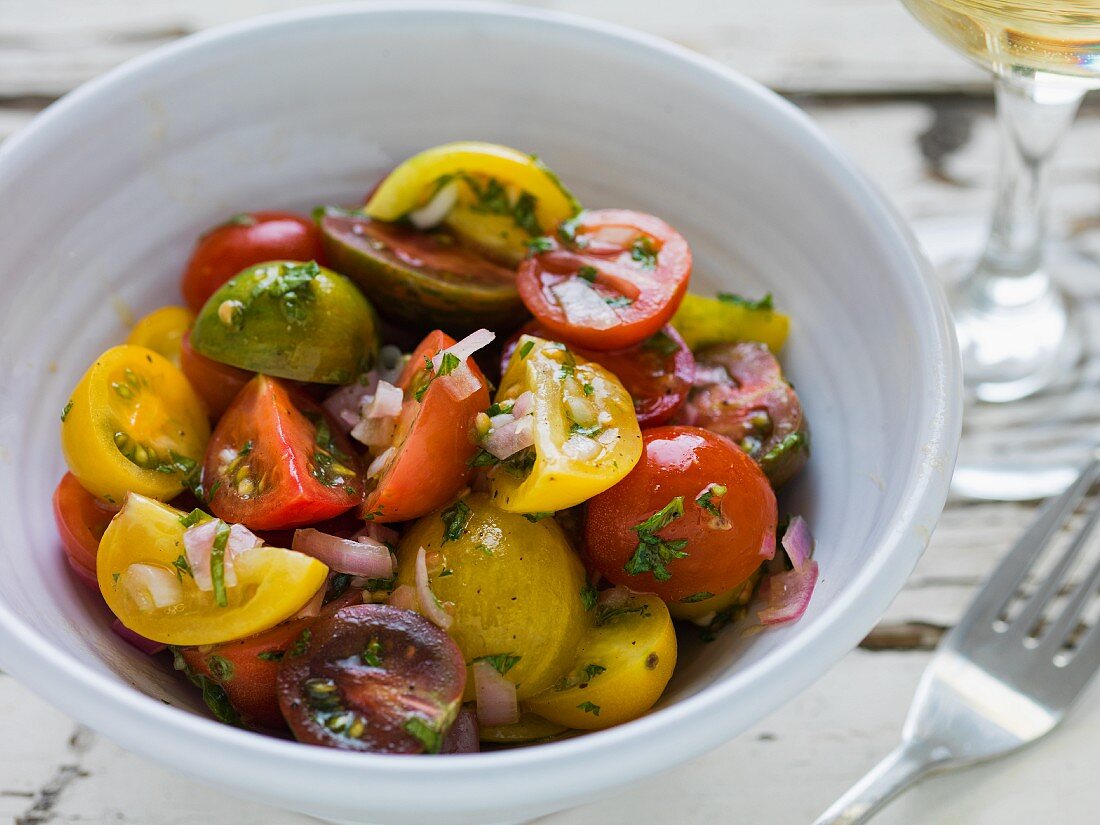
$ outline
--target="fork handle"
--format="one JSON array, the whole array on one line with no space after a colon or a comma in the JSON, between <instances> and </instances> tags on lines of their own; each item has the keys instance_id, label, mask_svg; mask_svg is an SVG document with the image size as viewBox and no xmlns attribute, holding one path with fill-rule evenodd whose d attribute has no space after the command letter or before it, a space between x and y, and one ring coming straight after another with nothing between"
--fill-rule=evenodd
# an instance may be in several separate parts
<instances>
[{"instance_id":1,"label":"fork handle","mask_svg":"<svg viewBox=\"0 0 1100 825\"><path fill-rule=\"evenodd\" d=\"M911 740L900 744L826 811L814 821L813 825L858 825L868 822L873 815L904 790L934 770L947 760L934 752L930 746L922 742Z\"/></svg>"}]
</instances>

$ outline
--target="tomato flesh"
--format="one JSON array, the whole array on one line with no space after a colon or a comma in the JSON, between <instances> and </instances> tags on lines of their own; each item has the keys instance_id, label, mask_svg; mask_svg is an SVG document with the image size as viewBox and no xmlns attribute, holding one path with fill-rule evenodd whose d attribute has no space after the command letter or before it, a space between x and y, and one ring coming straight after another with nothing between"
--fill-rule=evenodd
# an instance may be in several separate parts
<instances>
[{"instance_id":1,"label":"tomato flesh","mask_svg":"<svg viewBox=\"0 0 1100 825\"><path fill-rule=\"evenodd\" d=\"M576 355L605 367L617 377L632 397L639 426L643 428L655 426L668 420L679 410L691 389L695 370L695 359L676 330L667 324L660 332L638 345L621 350L601 351L581 347L570 341L564 341ZM525 334L537 337L554 339L553 335L536 322L530 322L505 343L502 353L502 374L507 368L520 337Z\"/></svg>"},{"instance_id":2,"label":"tomato flesh","mask_svg":"<svg viewBox=\"0 0 1100 825\"><path fill-rule=\"evenodd\" d=\"M204 465L203 481L212 513L228 522L239 522L258 530L276 530L309 524L337 516L360 503L362 495L359 460L347 439L320 407L279 380L258 374L240 393L219 422L210 440Z\"/></svg>"},{"instance_id":3,"label":"tomato flesh","mask_svg":"<svg viewBox=\"0 0 1100 825\"><path fill-rule=\"evenodd\" d=\"M472 358L466 362L482 386L467 398L457 402L437 380L427 385L418 402L415 394L431 376L425 369L425 361L455 343L454 339L437 329L429 334L416 349L398 380L398 385L406 395L394 438L394 453L362 505L361 512L364 518L381 522L402 521L420 517L449 503L468 482L472 472L469 462L477 450L474 439L474 418L489 406L487 382Z\"/></svg>"},{"instance_id":4,"label":"tomato flesh","mask_svg":"<svg viewBox=\"0 0 1100 825\"><path fill-rule=\"evenodd\" d=\"M316 261L323 264L323 253L319 229L311 219L291 212L277 211L260 211L237 215L206 233L198 241L182 277L181 292L189 308L197 313L215 291L243 269L270 260Z\"/></svg>"},{"instance_id":5,"label":"tomato flesh","mask_svg":"<svg viewBox=\"0 0 1100 825\"><path fill-rule=\"evenodd\" d=\"M68 562L80 579L98 592L99 588L96 578L96 561L100 540L111 520L119 508L96 498L86 491L73 474L66 472L55 490L52 501L55 520Z\"/></svg>"},{"instance_id":6,"label":"tomato flesh","mask_svg":"<svg viewBox=\"0 0 1100 825\"><path fill-rule=\"evenodd\" d=\"M221 417L239 393L255 374L208 358L195 351L190 343L190 332L183 336L180 346L180 367L203 402L211 418L216 420Z\"/></svg>"},{"instance_id":7,"label":"tomato flesh","mask_svg":"<svg viewBox=\"0 0 1100 825\"><path fill-rule=\"evenodd\" d=\"M277 680L281 710L297 739L307 743L352 750L388 753L440 752L445 736L459 709L466 683L466 665L461 651L447 634L419 614L386 605L364 604L341 609L313 624L308 646L285 657Z\"/></svg>"},{"instance_id":8,"label":"tomato flesh","mask_svg":"<svg viewBox=\"0 0 1100 825\"><path fill-rule=\"evenodd\" d=\"M639 592L654 592L666 601L695 600L727 591L743 582L774 553L777 516L776 498L768 480L755 462L728 439L697 427L667 426L645 431L643 458L621 483L589 501L585 534L590 561L608 580ZM637 529L661 511L673 514L650 531ZM674 506L678 500L682 509L678 516Z\"/></svg>"},{"instance_id":9,"label":"tomato flesh","mask_svg":"<svg viewBox=\"0 0 1100 825\"><path fill-rule=\"evenodd\" d=\"M610 209L583 212L579 217L560 225L556 238L547 240L548 249L526 259L520 266L517 281L520 297L529 310L547 330L579 345L599 350L615 350L637 345L662 328L674 314L685 293L692 268L692 256L686 240L674 228L655 216L627 210Z\"/></svg>"}]
</instances>

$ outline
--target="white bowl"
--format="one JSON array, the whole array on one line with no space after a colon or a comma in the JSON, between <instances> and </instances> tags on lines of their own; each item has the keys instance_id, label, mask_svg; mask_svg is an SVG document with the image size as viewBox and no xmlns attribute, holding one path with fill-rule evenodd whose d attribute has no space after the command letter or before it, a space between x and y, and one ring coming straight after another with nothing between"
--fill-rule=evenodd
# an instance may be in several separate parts
<instances>
[{"instance_id":1,"label":"white bowl","mask_svg":"<svg viewBox=\"0 0 1100 825\"><path fill-rule=\"evenodd\" d=\"M0 149L0 226L2 230L0 365L0 666L68 714L133 750L230 792L328 818L385 823L494 822L527 818L567 807L693 757L729 739L810 684L858 642L897 593L929 539L946 496L960 428L958 355L941 296L907 232L878 194L798 110L746 79L668 43L610 26L552 14L487 6L371 4L265 17L187 39L119 68L55 105ZM811 418L816 446L807 473L782 497L784 508L805 514L816 532L823 576L808 613L798 624L745 639L731 631L709 646L684 642L681 665L659 710L629 725L544 746L464 757L412 758L360 755L298 744L221 725L206 716L190 687L112 636L103 606L67 573L53 525L49 497L64 468L58 445L58 416L72 386L96 354L124 336L119 305L141 312L177 299L177 278L197 233L235 211L355 200L393 163L426 146L461 138L492 140L538 152L590 206L630 206L661 214L684 232L696 253L696 288L773 294L794 319L785 361Z\"/></svg>"}]
</instances>

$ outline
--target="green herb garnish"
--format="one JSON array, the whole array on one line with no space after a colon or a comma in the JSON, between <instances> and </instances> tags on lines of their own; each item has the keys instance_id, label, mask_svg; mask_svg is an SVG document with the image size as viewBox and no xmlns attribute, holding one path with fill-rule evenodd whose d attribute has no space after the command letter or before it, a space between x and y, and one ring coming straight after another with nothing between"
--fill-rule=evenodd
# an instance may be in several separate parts
<instances>
[{"instance_id":1,"label":"green herb garnish","mask_svg":"<svg viewBox=\"0 0 1100 825\"><path fill-rule=\"evenodd\" d=\"M361 655L364 664L370 667L382 667L382 661L381 657L382 651L382 645L377 637L372 637L370 641L366 646Z\"/></svg>"},{"instance_id":2,"label":"green herb garnish","mask_svg":"<svg viewBox=\"0 0 1100 825\"><path fill-rule=\"evenodd\" d=\"M554 516L554 511L547 511L543 512L523 513L523 517L530 522L536 523L546 518Z\"/></svg>"},{"instance_id":3,"label":"green herb garnish","mask_svg":"<svg viewBox=\"0 0 1100 825\"><path fill-rule=\"evenodd\" d=\"M310 628L305 628L287 652L291 657L299 656L305 653L309 646L312 635Z\"/></svg>"},{"instance_id":4,"label":"green herb garnish","mask_svg":"<svg viewBox=\"0 0 1100 825\"><path fill-rule=\"evenodd\" d=\"M642 235L635 239L631 246L631 258L640 264L642 269L649 270L655 270L657 263L657 258L658 252L653 243L653 239L648 236Z\"/></svg>"},{"instance_id":5,"label":"green herb garnish","mask_svg":"<svg viewBox=\"0 0 1100 825\"><path fill-rule=\"evenodd\" d=\"M206 514L203 510L197 508L185 515L179 517L179 521L185 528L194 526L210 519L210 516Z\"/></svg>"},{"instance_id":6,"label":"green herb garnish","mask_svg":"<svg viewBox=\"0 0 1100 825\"><path fill-rule=\"evenodd\" d=\"M643 344L643 348L649 350L654 351L666 356L672 355L679 351L680 346L673 338L663 331L659 331L647 339Z\"/></svg>"},{"instance_id":7,"label":"green herb garnish","mask_svg":"<svg viewBox=\"0 0 1100 825\"><path fill-rule=\"evenodd\" d=\"M589 663L583 670L584 678L585 683L589 682L597 676L605 672L607 667L592 663Z\"/></svg>"},{"instance_id":8,"label":"green herb garnish","mask_svg":"<svg viewBox=\"0 0 1100 825\"><path fill-rule=\"evenodd\" d=\"M215 602L220 607L228 607L228 601L226 589L224 568L226 547L230 535L231 529L229 525L219 519L216 526L210 559L210 570Z\"/></svg>"},{"instance_id":9,"label":"green herb garnish","mask_svg":"<svg viewBox=\"0 0 1100 825\"><path fill-rule=\"evenodd\" d=\"M458 540L464 534L472 516L472 512L468 505L460 499L442 512L441 517L444 523L445 527L442 543Z\"/></svg>"},{"instance_id":10,"label":"green herb garnish","mask_svg":"<svg viewBox=\"0 0 1100 825\"><path fill-rule=\"evenodd\" d=\"M256 655L258 658L265 661L276 662L281 662L285 656L285 652L278 650L273 650L269 651L264 651Z\"/></svg>"},{"instance_id":11,"label":"green herb garnish","mask_svg":"<svg viewBox=\"0 0 1100 825\"><path fill-rule=\"evenodd\" d=\"M714 597L715 594L705 591L695 593L679 600L682 603L697 603Z\"/></svg>"},{"instance_id":12,"label":"green herb garnish","mask_svg":"<svg viewBox=\"0 0 1100 825\"><path fill-rule=\"evenodd\" d=\"M598 590L590 583L587 581L580 591L580 595L584 608L586 612L591 610L596 606L598 598Z\"/></svg>"},{"instance_id":13,"label":"green herb garnish","mask_svg":"<svg viewBox=\"0 0 1100 825\"><path fill-rule=\"evenodd\" d=\"M667 581L672 577L666 566L675 559L688 556L684 549L688 543L685 539L665 540L656 534L684 514L683 496L676 496L666 506L632 528L638 535L639 542L631 558L623 568L628 574L633 575L649 572L659 581Z\"/></svg>"},{"instance_id":14,"label":"green herb garnish","mask_svg":"<svg viewBox=\"0 0 1100 825\"><path fill-rule=\"evenodd\" d=\"M185 555L181 553L173 563L173 566L176 570L177 577L182 583L182 578L184 574L193 577L193 572L189 563Z\"/></svg>"},{"instance_id":15,"label":"green herb garnish","mask_svg":"<svg viewBox=\"0 0 1100 825\"><path fill-rule=\"evenodd\" d=\"M595 282L599 274L597 269L590 265L582 265L578 270L577 274L581 278L591 283Z\"/></svg>"},{"instance_id":16,"label":"green herb garnish","mask_svg":"<svg viewBox=\"0 0 1100 825\"><path fill-rule=\"evenodd\" d=\"M723 518L719 504L715 503L715 499L720 499L727 493L727 488L723 485L712 483L706 487L704 491L695 499L695 503L707 512L718 518Z\"/></svg>"},{"instance_id":17,"label":"green herb garnish","mask_svg":"<svg viewBox=\"0 0 1100 825\"><path fill-rule=\"evenodd\" d=\"M766 293L763 298L756 300L750 299L735 293L719 292L716 298L721 302L731 304L753 310L765 310L769 311L774 309L772 292Z\"/></svg>"},{"instance_id":18,"label":"green herb garnish","mask_svg":"<svg viewBox=\"0 0 1100 825\"><path fill-rule=\"evenodd\" d=\"M421 743L426 753L436 754L440 752L443 740L443 734L428 721L419 716L412 716L403 725L404 730L411 735Z\"/></svg>"},{"instance_id":19,"label":"green herb garnish","mask_svg":"<svg viewBox=\"0 0 1100 825\"><path fill-rule=\"evenodd\" d=\"M576 707L584 712L589 713L597 717L600 715L600 706L597 705L589 701L586 701L576 706Z\"/></svg>"},{"instance_id":20,"label":"green herb garnish","mask_svg":"<svg viewBox=\"0 0 1100 825\"><path fill-rule=\"evenodd\" d=\"M521 345L518 351L519 356L522 360L526 358L534 347L534 341L528 340Z\"/></svg>"},{"instance_id":21,"label":"green herb garnish","mask_svg":"<svg viewBox=\"0 0 1100 825\"><path fill-rule=\"evenodd\" d=\"M503 676L509 672L521 659L521 655L508 653L506 654L494 654L478 657L473 660L475 662L485 662L489 664Z\"/></svg>"},{"instance_id":22,"label":"green herb garnish","mask_svg":"<svg viewBox=\"0 0 1100 825\"><path fill-rule=\"evenodd\" d=\"M215 680L223 684L232 680L234 676L234 666L228 659L216 654L211 654L206 659L206 664Z\"/></svg>"},{"instance_id":23,"label":"green herb garnish","mask_svg":"<svg viewBox=\"0 0 1100 825\"><path fill-rule=\"evenodd\" d=\"M544 236L539 236L530 240L527 245L529 255L535 255L552 250L554 245L551 238Z\"/></svg>"}]
</instances>

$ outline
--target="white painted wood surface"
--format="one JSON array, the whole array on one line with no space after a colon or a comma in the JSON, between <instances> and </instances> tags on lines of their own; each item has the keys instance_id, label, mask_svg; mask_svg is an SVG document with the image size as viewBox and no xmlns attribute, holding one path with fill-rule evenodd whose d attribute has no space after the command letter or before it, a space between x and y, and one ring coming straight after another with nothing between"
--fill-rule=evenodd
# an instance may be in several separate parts
<instances>
[{"instance_id":1,"label":"white painted wood surface","mask_svg":"<svg viewBox=\"0 0 1100 825\"><path fill-rule=\"evenodd\" d=\"M524 3L586 13L671 37L792 95L918 225L932 220L970 222L987 211L997 154L986 79L913 23L896 0L683 0L674 4L637 0L550 0ZM740 822L785 825L806 823L893 746L931 644L959 617L979 582L1034 514L1031 504L950 505L919 568L870 638L809 691L732 743L680 769L600 803L545 819L549 825ZM312 820L236 800L182 779L74 725L9 678L0 674L0 819L27 825L49 822L215 823L288 825ZM124 59L191 31L265 11L312 4L307 0L0 0L0 139L17 130L50 99ZM926 782L875 820L890 825L1047 823L1090 825L1100 820L1100 792L1091 774L1100 754L1100 689L1093 689L1069 724L1030 750L989 766ZM1100 153L1100 112L1087 107L1059 160L1053 225L1100 254ZM1089 306L1100 296L1100 280L1072 285Z\"/></svg>"}]
</instances>

